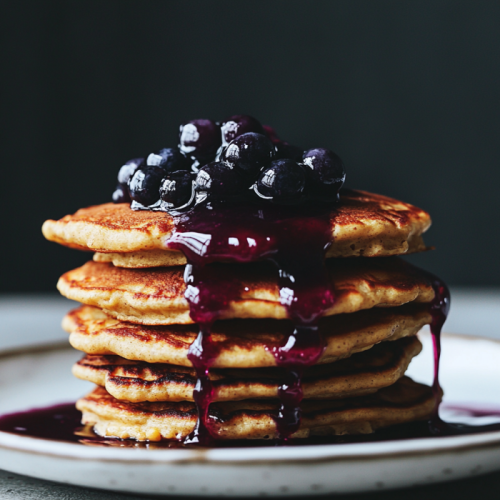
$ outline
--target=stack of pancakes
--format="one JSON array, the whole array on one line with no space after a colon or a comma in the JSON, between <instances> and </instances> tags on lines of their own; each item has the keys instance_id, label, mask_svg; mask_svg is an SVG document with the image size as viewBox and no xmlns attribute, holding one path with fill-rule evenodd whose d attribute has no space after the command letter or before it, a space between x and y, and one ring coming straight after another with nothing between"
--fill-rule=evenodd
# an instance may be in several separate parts
<instances>
[{"instance_id":1,"label":"stack of pancakes","mask_svg":"<svg viewBox=\"0 0 500 500\"><path fill-rule=\"evenodd\" d=\"M166 249L166 243L175 230L174 219L166 213L131 210L127 204L106 204L80 210L57 221L47 220L42 228L46 238L70 247L95 252L93 260L61 277L57 287L64 296L84 304L64 317L63 326L70 334L71 346L87 354L72 368L75 376L95 383L98 387L77 402L84 424L92 424L97 435L142 440L183 439L193 431L198 417L193 398L197 377L187 354L199 331L190 316L183 275L186 259L182 253ZM331 221L333 244L328 248L326 261L336 301L318 325L326 346L316 365L305 368L302 381L304 398L301 405L301 423L294 439L318 435L370 433L379 428L429 418L437 403L430 388L403 376L410 362L422 349L416 333L432 320L429 305L436 295L427 275L395 256L425 250L421 234L431 225L429 215L417 207L382 196L355 191L343 194ZM277 271L269 262L249 264L213 264L222 280L226 274L240 282L242 293L228 304L221 319L213 325L211 339L218 352L209 369L214 394L209 413L211 435L220 439L273 439L278 437L276 417L279 407L278 393L284 370L277 365L273 350L285 343L294 327L280 301Z\"/></svg>"}]
</instances>

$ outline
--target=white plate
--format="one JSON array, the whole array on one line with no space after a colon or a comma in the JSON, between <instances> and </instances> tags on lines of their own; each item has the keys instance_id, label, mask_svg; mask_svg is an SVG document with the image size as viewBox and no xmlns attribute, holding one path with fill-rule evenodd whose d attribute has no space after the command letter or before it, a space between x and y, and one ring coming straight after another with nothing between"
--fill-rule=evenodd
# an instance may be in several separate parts
<instances>
[{"instance_id":1,"label":"white plate","mask_svg":"<svg viewBox=\"0 0 500 500\"><path fill-rule=\"evenodd\" d=\"M26 437L0 432L0 468L25 475L82 486L148 494L255 496L278 495L303 495L365 491L425 484L461 478L500 469L500 431L471 435L366 443L314 446L196 450L174 449L155 450L124 448L98 448ZM70 349L52 347L35 351L0 356L0 414L74 400L91 388L87 383L74 379L70 372L71 365L81 354ZM490 340L458 336L444 336L442 382L446 393L445 402L456 405L471 404L500 409L500 343ZM411 365L409 375L419 381L430 382L432 375L432 355L428 333L422 335L425 350Z\"/></svg>"}]
</instances>

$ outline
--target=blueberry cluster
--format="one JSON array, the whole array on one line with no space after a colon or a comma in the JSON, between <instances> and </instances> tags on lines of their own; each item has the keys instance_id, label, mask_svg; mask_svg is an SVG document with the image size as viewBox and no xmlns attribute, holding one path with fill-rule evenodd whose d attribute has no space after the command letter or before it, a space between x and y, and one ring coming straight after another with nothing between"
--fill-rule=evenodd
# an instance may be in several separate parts
<instances>
[{"instance_id":1,"label":"blueberry cluster","mask_svg":"<svg viewBox=\"0 0 500 500\"><path fill-rule=\"evenodd\" d=\"M148 157L130 160L119 170L117 187L113 195L114 203L131 202L132 208L171 211L182 211L201 203L256 201L279 204L298 204L307 201L336 202L346 174L342 161L334 152L324 148L318 148L305 151L279 139L271 127L261 125L255 118L245 115L235 115L220 123L205 119L192 120L180 126L179 143L177 147L164 149L151 153Z\"/></svg>"}]
</instances>

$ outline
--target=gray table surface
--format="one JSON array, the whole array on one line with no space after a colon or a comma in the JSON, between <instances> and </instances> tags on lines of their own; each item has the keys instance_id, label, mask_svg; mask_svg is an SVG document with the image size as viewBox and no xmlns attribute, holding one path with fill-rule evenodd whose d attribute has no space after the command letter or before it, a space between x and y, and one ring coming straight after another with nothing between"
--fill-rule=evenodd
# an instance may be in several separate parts
<instances>
[{"instance_id":1,"label":"gray table surface","mask_svg":"<svg viewBox=\"0 0 500 500\"><path fill-rule=\"evenodd\" d=\"M59 328L62 317L75 303L52 294L39 295L0 295L0 350L11 349L19 347L66 339L68 335ZM452 289L452 309L444 330L449 332L490 337L500 339L500 289ZM455 500L475 498L487 500L500 498L500 472L474 478L424 487L337 497L364 500L396 500L404 496L405 500L419 500L424 497L428 500L441 500L451 498ZM149 498L146 497L99 491L59 484L27 477L0 470L0 499L94 499L111 500Z\"/></svg>"}]
</instances>

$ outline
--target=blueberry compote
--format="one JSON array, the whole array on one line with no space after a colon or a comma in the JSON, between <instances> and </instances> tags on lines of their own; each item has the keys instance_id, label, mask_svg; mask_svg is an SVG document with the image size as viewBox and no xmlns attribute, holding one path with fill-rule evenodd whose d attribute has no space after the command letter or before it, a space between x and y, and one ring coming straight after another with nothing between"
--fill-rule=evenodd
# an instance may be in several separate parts
<instances>
[{"instance_id":1,"label":"blueberry compote","mask_svg":"<svg viewBox=\"0 0 500 500\"><path fill-rule=\"evenodd\" d=\"M267 259L275 264L279 276L280 302L295 323L295 329L283 345L273 350L278 365L286 368L286 376L279 390L281 406L275 418L280 439L287 440L300 426L300 403L302 399L301 377L303 368L316 363L323 352L324 344L318 332L317 321L335 302L324 260L325 252L332 240L331 212L334 207L317 206L293 207L239 205L219 206L204 205L191 212L174 217L176 230L166 244L167 248L183 251L189 261L185 275L186 293L192 319L200 325L200 334L187 355L199 374L195 397L200 417L194 433L188 438L188 442L206 443L210 432L210 424L207 420L207 410L211 400L212 390L208 376L210 365L217 354L210 338L210 326L244 293L239 282L220 272L220 265L213 262L235 262L243 264Z\"/></svg>"}]
</instances>

